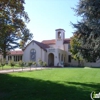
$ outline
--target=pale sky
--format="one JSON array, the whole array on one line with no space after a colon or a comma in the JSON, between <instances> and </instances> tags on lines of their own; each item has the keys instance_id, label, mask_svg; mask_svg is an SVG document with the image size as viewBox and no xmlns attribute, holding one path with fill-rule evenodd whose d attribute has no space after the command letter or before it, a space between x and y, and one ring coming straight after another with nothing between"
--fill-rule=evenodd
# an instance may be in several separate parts
<instances>
[{"instance_id":1,"label":"pale sky","mask_svg":"<svg viewBox=\"0 0 100 100\"><path fill-rule=\"evenodd\" d=\"M74 29L70 23L70 22L77 23L77 19L78 21L79 19L76 15L75 17L75 12L70 8L75 8L79 1L80 0L25 0L25 10L28 14L30 19L30 21L27 26L29 29L32 34L33 32L33 39L41 42L42 40L55 39L55 29L61 28L65 30L66 32L65 31L65 36L66 38L70 38L72 35L72 31L73 33Z\"/></svg>"}]
</instances>

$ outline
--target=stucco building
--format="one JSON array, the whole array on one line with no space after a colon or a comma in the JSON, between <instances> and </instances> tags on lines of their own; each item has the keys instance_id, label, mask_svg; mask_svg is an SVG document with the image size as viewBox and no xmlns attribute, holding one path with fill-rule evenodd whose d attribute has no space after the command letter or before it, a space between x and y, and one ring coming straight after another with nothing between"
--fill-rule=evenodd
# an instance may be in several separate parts
<instances>
[{"instance_id":1,"label":"stucco building","mask_svg":"<svg viewBox=\"0 0 100 100\"><path fill-rule=\"evenodd\" d=\"M29 43L26 47L23 52L23 61L25 61L26 62L32 60L30 61L34 61L38 62L39 58L40 59L48 64L48 66L58 66L60 62L64 62L65 63L69 62L70 64L71 60L71 57L69 51L69 47L70 47L69 45L70 39L65 39L65 30L63 29L56 29L55 32L55 39L49 40L45 40L41 42L39 42L34 40Z\"/></svg>"},{"instance_id":2,"label":"stucco building","mask_svg":"<svg viewBox=\"0 0 100 100\"><path fill-rule=\"evenodd\" d=\"M49 40L44 40L41 42L36 41L34 40L29 43L24 49L23 51L10 51L10 53L6 58L8 62L11 58L12 59L15 61L23 60L24 62L33 61L37 62L37 64L39 59L40 59L45 62L46 62L48 66L57 66L62 62L66 63L70 65L76 65L76 66L78 65L78 61L76 61L72 59L71 60L71 55L69 51L70 47L70 38L68 39L65 38L65 30L63 29L56 29L55 32L55 39ZM95 62L97 63L92 63L86 62L82 63L83 65L88 66L99 66L100 61Z\"/></svg>"}]
</instances>

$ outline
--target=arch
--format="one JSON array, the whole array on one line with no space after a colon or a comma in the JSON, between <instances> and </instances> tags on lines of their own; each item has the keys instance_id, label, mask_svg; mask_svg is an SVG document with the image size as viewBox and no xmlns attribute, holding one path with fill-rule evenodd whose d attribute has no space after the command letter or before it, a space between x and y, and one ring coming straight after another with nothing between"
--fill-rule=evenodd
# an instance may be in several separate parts
<instances>
[{"instance_id":1,"label":"arch","mask_svg":"<svg viewBox=\"0 0 100 100\"><path fill-rule=\"evenodd\" d=\"M54 66L54 54L52 53L51 52L48 56L48 65L50 66Z\"/></svg>"},{"instance_id":2,"label":"arch","mask_svg":"<svg viewBox=\"0 0 100 100\"><path fill-rule=\"evenodd\" d=\"M61 32L58 32L58 39L61 39Z\"/></svg>"},{"instance_id":3,"label":"arch","mask_svg":"<svg viewBox=\"0 0 100 100\"><path fill-rule=\"evenodd\" d=\"M30 52L30 60L32 61L36 61L36 50L35 49L31 49Z\"/></svg>"}]
</instances>

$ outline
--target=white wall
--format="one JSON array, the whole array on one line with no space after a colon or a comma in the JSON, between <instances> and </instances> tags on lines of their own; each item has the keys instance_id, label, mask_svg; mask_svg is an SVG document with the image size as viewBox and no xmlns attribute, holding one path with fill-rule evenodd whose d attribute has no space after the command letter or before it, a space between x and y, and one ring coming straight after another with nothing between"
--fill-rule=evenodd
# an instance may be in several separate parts
<instances>
[{"instance_id":1,"label":"white wall","mask_svg":"<svg viewBox=\"0 0 100 100\"><path fill-rule=\"evenodd\" d=\"M100 63L91 63L87 62L83 64L85 65L83 66L92 67L100 67Z\"/></svg>"},{"instance_id":2,"label":"white wall","mask_svg":"<svg viewBox=\"0 0 100 100\"><path fill-rule=\"evenodd\" d=\"M31 49L35 49L36 51L36 62L38 63L39 58L40 59L44 61L45 59L45 57L43 57L47 54L45 54L46 52L42 49L35 43L31 42L33 43L30 43L26 49L24 50L23 57L23 61L27 62L30 61L30 51Z\"/></svg>"},{"instance_id":3,"label":"white wall","mask_svg":"<svg viewBox=\"0 0 100 100\"><path fill-rule=\"evenodd\" d=\"M64 50L63 40L59 39L56 41L56 48L63 50Z\"/></svg>"},{"instance_id":4,"label":"white wall","mask_svg":"<svg viewBox=\"0 0 100 100\"><path fill-rule=\"evenodd\" d=\"M64 44L64 46L65 52L66 50L69 55L70 55L70 50L69 52L68 45L70 44Z\"/></svg>"},{"instance_id":5,"label":"white wall","mask_svg":"<svg viewBox=\"0 0 100 100\"><path fill-rule=\"evenodd\" d=\"M41 55L42 53L41 57L42 59L41 60L45 62L46 62L46 60L47 52L42 49L42 51Z\"/></svg>"},{"instance_id":6,"label":"white wall","mask_svg":"<svg viewBox=\"0 0 100 100\"><path fill-rule=\"evenodd\" d=\"M55 37L56 43L55 42L56 48L64 50L64 45L63 44L65 37L65 31L62 29L58 29L55 31L56 39ZM62 33L61 34L61 38L58 38L58 32Z\"/></svg>"},{"instance_id":7,"label":"white wall","mask_svg":"<svg viewBox=\"0 0 100 100\"><path fill-rule=\"evenodd\" d=\"M63 50L58 49L58 60L60 63L61 61L61 57L63 53L63 62L64 60L64 56L65 58L65 63L67 63L67 52ZM60 62L59 60L59 52L60 53Z\"/></svg>"},{"instance_id":8,"label":"white wall","mask_svg":"<svg viewBox=\"0 0 100 100\"><path fill-rule=\"evenodd\" d=\"M56 48L55 44L53 44L48 46L52 47L50 48Z\"/></svg>"},{"instance_id":9,"label":"white wall","mask_svg":"<svg viewBox=\"0 0 100 100\"><path fill-rule=\"evenodd\" d=\"M82 61L80 62L82 66L89 67L100 67L100 62L87 62L83 61L82 63ZM72 58L71 63L68 63L73 66L78 66L78 61L73 59Z\"/></svg>"}]
</instances>

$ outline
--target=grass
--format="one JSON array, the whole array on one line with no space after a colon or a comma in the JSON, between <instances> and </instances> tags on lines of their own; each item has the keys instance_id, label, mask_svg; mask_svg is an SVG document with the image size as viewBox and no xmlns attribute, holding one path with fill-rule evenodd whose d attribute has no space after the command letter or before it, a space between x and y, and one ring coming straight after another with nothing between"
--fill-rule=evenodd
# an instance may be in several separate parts
<instances>
[{"instance_id":1,"label":"grass","mask_svg":"<svg viewBox=\"0 0 100 100\"><path fill-rule=\"evenodd\" d=\"M16 68L14 69L19 68L20 68L22 67L15 66L11 67L10 65L6 65L4 66L0 66L0 70L11 69Z\"/></svg>"},{"instance_id":2,"label":"grass","mask_svg":"<svg viewBox=\"0 0 100 100\"><path fill-rule=\"evenodd\" d=\"M22 67L21 67L17 64L14 66L7 65L3 66L0 66L0 70L13 69L17 69L21 68L22 69ZM28 67L23 67L23 68L27 68Z\"/></svg>"},{"instance_id":3,"label":"grass","mask_svg":"<svg viewBox=\"0 0 100 100\"><path fill-rule=\"evenodd\" d=\"M7 74L0 74L0 100L91 100L90 97L90 93L93 91L98 92L96 93L100 92L100 69L92 68L88 69L80 68L56 68L54 69L49 69L36 71L26 72L19 72Z\"/></svg>"}]
</instances>

